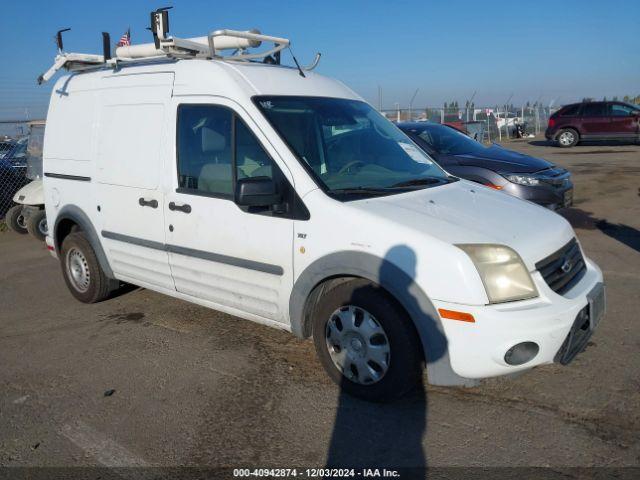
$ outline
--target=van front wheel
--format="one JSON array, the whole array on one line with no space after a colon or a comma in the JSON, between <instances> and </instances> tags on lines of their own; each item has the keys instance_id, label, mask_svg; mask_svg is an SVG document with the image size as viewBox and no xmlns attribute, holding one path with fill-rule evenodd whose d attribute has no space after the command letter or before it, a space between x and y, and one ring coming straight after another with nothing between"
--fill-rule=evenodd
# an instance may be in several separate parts
<instances>
[{"instance_id":1,"label":"van front wheel","mask_svg":"<svg viewBox=\"0 0 640 480\"><path fill-rule=\"evenodd\" d=\"M318 356L327 373L343 392L369 401L384 402L396 399L413 389L419 382L422 371L422 353L417 333L410 319L393 298L379 286L366 280L354 280L337 284L324 292L313 313L313 339Z\"/></svg>"},{"instance_id":2,"label":"van front wheel","mask_svg":"<svg viewBox=\"0 0 640 480\"><path fill-rule=\"evenodd\" d=\"M91 245L82 232L76 232L68 235L63 241L60 256L64 278L68 288L74 297L84 303L95 303L106 299L111 291L109 280L100 266L94 251Z\"/></svg>"}]
</instances>

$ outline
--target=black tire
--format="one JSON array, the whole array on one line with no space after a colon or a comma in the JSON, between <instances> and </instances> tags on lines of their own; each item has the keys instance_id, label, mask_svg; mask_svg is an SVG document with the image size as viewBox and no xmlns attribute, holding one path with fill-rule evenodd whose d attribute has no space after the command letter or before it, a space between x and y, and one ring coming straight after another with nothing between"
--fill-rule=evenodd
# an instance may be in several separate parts
<instances>
[{"instance_id":1,"label":"black tire","mask_svg":"<svg viewBox=\"0 0 640 480\"><path fill-rule=\"evenodd\" d=\"M352 281L337 283L324 292L312 314L314 344L321 363L332 380L341 387L342 391L368 401L379 402L387 402L399 398L413 389L420 383L422 372L423 356L420 340L412 322L405 312L393 298L378 285L363 279L355 279ZM382 377L373 383L365 384L353 381L346 376L333 361L329 350L327 325L336 311L344 312L347 305L368 312L382 328L388 340L389 351L388 368ZM374 344L369 337L367 347Z\"/></svg>"},{"instance_id":2,"label":"black tire","mask_svg":"<svg viewBox=\"0 0 640 480\"><path fill-rule=\"evenodd\" d=\"M27 234L27 229L25 219L22 213L23 205L15 205L7 211L5 217L5 221L9 229L17 233L22 234Z\"/></svg>"},{"instance_id":3,"label":"black tire","mask_svg":"<svg viewBox=\"0 0 640 480\"><path fill-rule=\"evenodd\" d=\"M95 303L106 299L110 294L112 284L100 266L95 253L90 243L82 232L75 232L70 234L63 240L60 257L64 280L73 296L83 303ZM73 269L79 277L74 278L72 271Z\"/></svg>"},{"instance_id":4,"label":"black tire","mask_svg":"<svg viewBox=\"0 0 640 480\"><path fill-rule=\"evenodd\" d=\"M46 215L45 210L38 210L37 212L33 213L27 218L26 223L26 227L28 232L37 239L41 241L45 240L47 234L46 225Z\"/></svg>"},{"instance_id":5,"label":"black tire","mask_svg":"<svg viewBox=\"0 0 640 480\"><path fill-rule=\"evenodd\" d=\"M561 148L569 148L577 145L580 139L579 134L577 131L571 128L567 128L559 131L556 136L556 144Z\"/></svg>"}]
</instances>

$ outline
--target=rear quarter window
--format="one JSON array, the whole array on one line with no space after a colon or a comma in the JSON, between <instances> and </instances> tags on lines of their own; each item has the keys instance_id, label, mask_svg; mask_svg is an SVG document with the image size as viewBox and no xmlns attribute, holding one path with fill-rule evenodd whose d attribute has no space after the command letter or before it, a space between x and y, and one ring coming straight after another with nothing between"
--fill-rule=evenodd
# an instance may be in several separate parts
<instances>
[{"instance_id":1,"label":"rear quarter window","mask_svg":"<svg viewBox=\"0 0 640 480\"><path fill-rule=\"evenodd\" d=\"M564 108L559 112L559 116L576 116L579 114L581 105L571 105Z\"/></svg>"}]
</instances>

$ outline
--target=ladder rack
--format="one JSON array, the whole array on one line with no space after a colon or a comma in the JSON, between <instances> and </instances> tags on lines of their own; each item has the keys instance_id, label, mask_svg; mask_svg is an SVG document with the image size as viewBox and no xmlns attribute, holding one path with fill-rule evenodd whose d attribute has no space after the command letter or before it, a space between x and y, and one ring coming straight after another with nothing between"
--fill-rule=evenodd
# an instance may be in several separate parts
<instances>
[{"instance_id":1,"label":"ladder rack","mask_svg":"<svg viewBox=\"0 0 640 480\"><path fill-rule=\"evenodd\" d=\"M243 62L260 60L264 63L280 64L280 54L283 49L290 48L290 41L286 38L264 35L257 30L245 31L225 29L212 31L206 36L184 39L168 35L168 6L151 12L151 27L154 43L116 47L115 57L110 55L109 34L103 32L103 55L64 52L61 33L70 29L60 30L57 34L58 53L52 66L43 74L38 77L38 85L47 82L58 71L63 68L72 71L82 71L106 67L117 68L120 62L126 63L165 58L174 58L178 59L189 58L214 59ZM263 42L274 45L266 51L251 53L249 49L261 46ZM321 54L317 54L312 64L304 70L311 70L317 66ZM294 61L303 77L303 69L299 67L294 56ZM222 55L226 51L232 51L231 55Z\"/></svg>"}]
</instances>

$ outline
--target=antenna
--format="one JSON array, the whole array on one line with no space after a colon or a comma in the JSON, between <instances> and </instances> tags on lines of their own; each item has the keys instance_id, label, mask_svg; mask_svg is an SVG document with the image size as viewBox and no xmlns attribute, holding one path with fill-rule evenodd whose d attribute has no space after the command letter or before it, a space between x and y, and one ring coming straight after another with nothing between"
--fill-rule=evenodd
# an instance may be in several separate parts
<instances>
[{"instance_id":1,"label":"antenna","mask_svg":"<svg viewBox=\"0 0 640 480\"><path fill-rule=\"evenodd\" d=\"M56 36L56 42L59 54L63 52L63 47L62 32L66 32L71 30L71 28L63 28L65 29L58 30Z\"/></svg>"}]
</instances>

